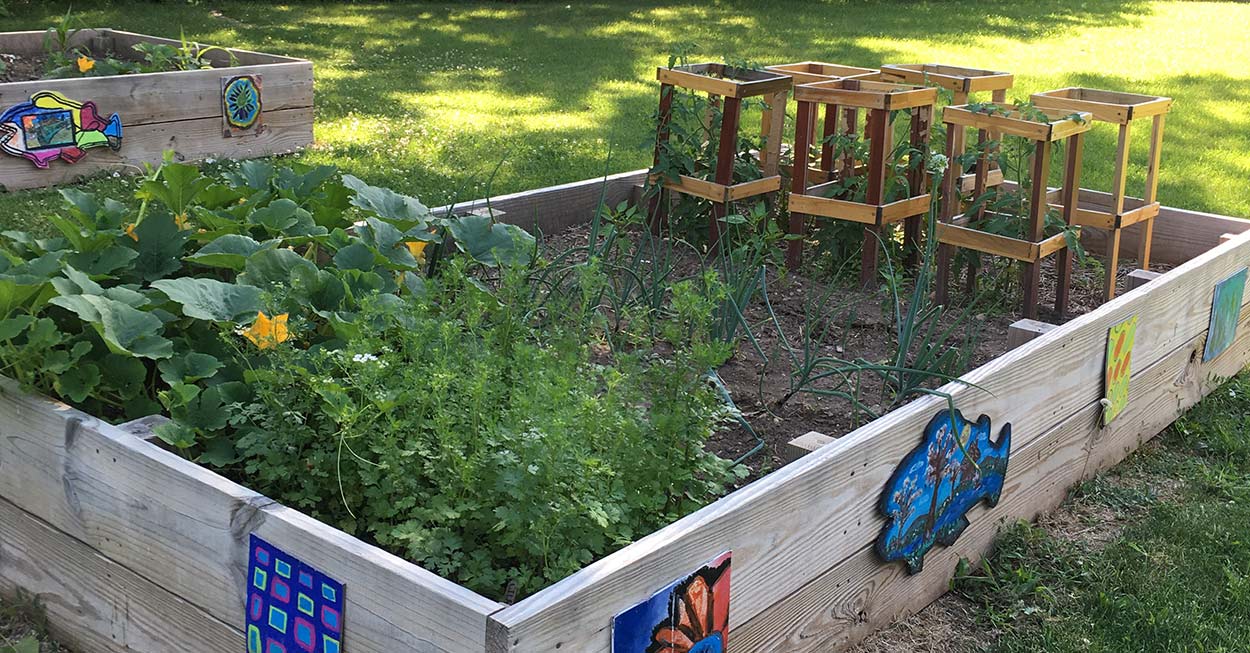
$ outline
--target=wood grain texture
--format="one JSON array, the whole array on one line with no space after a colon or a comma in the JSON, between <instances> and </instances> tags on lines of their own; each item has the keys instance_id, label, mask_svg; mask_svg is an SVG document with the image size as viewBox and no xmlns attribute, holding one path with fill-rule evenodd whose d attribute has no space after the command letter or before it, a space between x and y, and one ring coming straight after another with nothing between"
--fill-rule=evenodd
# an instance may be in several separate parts
<instances>
[{"instance_id":1,"label":"wood grain texture","mask_svg":"<svg viewBox=\"0 0 1250 653\"><path fill-rule=\"evenodd\" d=\"M927 422L946 402L934 397L915 401L597 563L550 588L493 615L488 638L491 651L550 651L557 648L595 653L608 650L611 617L725 549L735 552L735 581L731 628L744 624L872 543L883 522L876 512L877 496L898 462L914 445ZM1138 330L1134 359L1146 368L1206 331L1214 284L1250 260L1250 237L1244 236L1179 267L1150 285L1149 290L1130 293L1068 323L964 376L969 385L946 386L966 415L988 414L996 423L1013 422L1013 448L1028 452L1032 443L1097 402L1102 396L1103 356L1108 328L1132 315L1166 316L1166 320L1145 321ZM1052 380L1041 387L1035 381L1042 377Z\"/></svg>"},{"instance_id":2,"label":"wood grain texture","mask_svg":"<svg viewBox=\"0 0 1250 653\"><path fill-rule=\"evenodd\" d=\"M255 74L262 76L262 98L266 116L273 111L312 107L313 103L313 68L310 62L288 63L215 69L56 80L43 80L0 84L0 108L27 101L35 93L46 90L55 91L78 101L94 101L102 115L119 114L123 124L123 150L130 142L132 128L144 124L215 117L219 126L217 135L220 140L222 77Z\"/></svg>"},{"instance_id":3,"label":"wood grain texture","mask_svg":"<svg viewBox=\"0 0 1250 653\"><path fill-rule=\"evenodd\" d=\"M0 496L138 575L194 603L210 616L241 630L249 533L255 533L347 585L348 634L353 651L388 653L395 651L461 652L483 650L486 615L502 606L287 508L162 449L62 404L22 393L7 379L0 387Z\"/></svg>"},{"instance_id":4,"label":"wood grain texture","mask_svg":"<svg viewBox=\"0 0 1250 653\"><path fill-rule=\"evenodd\" d=\"M223 138L221 117L139 125L126 130L122 147L115 152L106 148L93 148L83 160L73 165L54 160L48 170L39 170L27 159L5 155L0 156L0 189L15 190L61 184L100 174L131 174L143 171L143 163L160 163L164 151L173 150L178 161L192 161L222 157L245 159L295 151L313 142L313 108L306 107L265 113L265 130L257 135Z\"/></svg>"},{"instance_id":5,"label":"wood grain texture","mask_svg":"<svg viewBox=\"0 0 1250 653\"><path fill-rule=\"evenodd\" d=\"M573 226L589 222L600 205L613 209L621 203L633 200L636 186L646 181L648 170L642 169L593 179L444 206L431 209L435 215L444 215L450 212L488 211L501 213L499 221L519 226L535 233L554 234Z\"/></svg>"},{"instance_id":6,"label":"wood grain texture","mask_svg":"<svg viewBox=\"0 0 1250 653\"><path fill-rule=\"evenodd\" d=\"M20 587L46 610L50 628L58 640L81 651L117 653L166 653L170 651L197 651L219 653L235 653L246 648L242 630L226 624L193 605L4 500L0 498L0 594L12 598Z\"/></svg>"}]
</instances>

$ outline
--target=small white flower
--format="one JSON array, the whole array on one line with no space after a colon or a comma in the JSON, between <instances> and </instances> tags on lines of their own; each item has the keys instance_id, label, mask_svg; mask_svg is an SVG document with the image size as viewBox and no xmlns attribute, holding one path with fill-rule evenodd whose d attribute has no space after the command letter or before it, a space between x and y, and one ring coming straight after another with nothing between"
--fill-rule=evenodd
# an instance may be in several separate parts
<instances>
[{"instance_id":1,"label":"small white flower","mask_svg":"<svg viewBox=\"0 0 1250 653\"><path fill-rule=\"evenodd\" d=\"M378 361L378 357L373 354L366 353L364 354L357 354L352 357L353 362L361 363L372 362Z\"/></svg>"}]
</instances>

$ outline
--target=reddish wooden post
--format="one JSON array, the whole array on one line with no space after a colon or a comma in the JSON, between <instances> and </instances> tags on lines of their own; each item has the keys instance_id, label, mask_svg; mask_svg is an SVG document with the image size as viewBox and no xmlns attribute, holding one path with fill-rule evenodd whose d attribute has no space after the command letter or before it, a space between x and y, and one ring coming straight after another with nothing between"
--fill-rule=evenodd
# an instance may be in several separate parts
<instances>
[{"instance_id":1,"label":"reddish wooden post","mask_svg":"<svg viewBox=\"0 0 1250 653\"><path fill-rule=\"evenodd\" d=\"M716 183L727 186L733 183L734 164L736 160L741 99L736 97L724 97L719 144L717 151L717 162L714 179ZM715 251L719 247L721 222L728 213L727 197L725 201L713 203L713 208L709 224L709 241L711 250Z\"/></svg>"},{"instance_id":2,"label":"reddish wooden post","mask_svg":"<svg viewBox=\"0 0 1250 653\"><path fill-rule=\"evenodd\" d=\"M826 172L832 173L834 166L834 148L830 141L831 137L836 135L838 127L838 113L839 109L838 105L828 104L825 107L821 153L821 169ZM827 181L830 179L824 179L821 181Z\"/></svg>"},{"instance_id":3,"label":"reddish wooden post","mask_svg":"<svg viewBox=\"0 0 1250 653\"><path fill-rule=\"evenodd\" d=\"M1047 183L1050 171L1051 141L1037 141L1033 161L1030 201L1029 223L1025 239L1035 242L1040 242L1044 238L1045 216L1049 208ZM1040 261L1035 262L1022 262L1022 272L1023 303L1022 312L1025 318L1034 319L1038 317L1039 288L1040 284Z\"/></svg>"},{"instance_id":4,"label":"reddish wooden post","mask_svg":"<svg viewBox=\"0 0 1250 653\"><path fill-rule=\"evenodd\" d=\"M887 152L892 140L889 134L889 111L882 109L868 110L866 124L869 141L869 159L867 171L866 203L872 205L880 205L884 203L884 189L887 173ZM884 229L879 210L876 224L865 226L861 259L860 285L866 287L871 286L877 277L878 249L882 243Z\"/></svg>"},{"instance_id":5,"label":"reddish wooden post","mask_svg":"<svg viewBox=\"0 0 1250 653\"><path fill-rule=\"evenodd\" d=\"M844 134L853 137L857 134L858 109L854 107L845 107L843 121ZM856 163L854 156L854 148L848 147L843 157L843 174L848 174L852 175L855 173Z\"/></svg>"},{"instance_id":6,"label":"reddish wooden post","mask_svg":"<svg viewBox=\"0 0 1250 653\"><path fill-rule=\"evenodd\" d=\"M810 102L797 102L795 149L793 153L792 194L805 194L807 187L807 158L811 148L810 135L817 104ZM792 238L787 243L786 265L791 270L796 270L801 263L803 243L802 238ZM788 231L791 236L805 236L806 216L791 210Z\"/></svg>"},{"instance_id":7,"label":"reddish wooden post","mask_svg":"<svg viewBox=\"0 0 1250 653\"><path fill-rule=\"evenodd\" d=\"M670 125L672 117L672 104L675 91L672 84L661 84L658 122L653 167L659 167L663 147L669 140ZM659 234L667 225L668 205L662 183L651 200L648 212L648 217L652 233Z\"/></svg>"},{"instance_id":8,"label":"reddish wooden post","mask_svg":"<svg viewBox=\"0 0 1250 653\"><path fill-rule=\"evenodd\" d=\"M1068 139L1067 145L1068 149L1062 190L1063 216L1065 224L1071 227L1074 223L1079 197L1079 187L1085 133L1078 133ZM1057 265L1057 281L1055 311L1059 320L1065 316L1069 306L1072 265L1072 250L1066 246L1058 252ZM1115 230L1117 239L1119 230Z\"/></svg>"},{"instance_id":9,"label":"reddish wooden post","mask_svg":"<svg viewBox=\"0 0 1250 653\"><path fill-rule=\"evenodd\" d=\"M910 195L914 197L927 191L929 181L926 167L928 151L930 123L932 111L931 105L913 108L910 112L910 144L912 151L909 156L918 156L922 158L920 164L908 170L908 176ZM927 216L918 215L907 218L904 222L904 248L906 253L905 265L914 270L920 262L922 254L922 234Z\"/></svg>"},{"instance_id":10,"label":"reddish wooden post","mask_svg":"<svg viewBox=\"0 0 1250 653\"><path fill-rule=\"evenodd\" d=\"M988 149L990 140L994 136L989 132L983 129L978 131L978 153L976 167L973 176L974 185L972 198L974 202L987 191L988 183L988 174L991 166ZM966 281L966 291L969 296L974 296L977 288L979 270L981 263L981 253L975 250L968 250L969 260ZM974 220L979 221L984 218L985 206L982 202L978 207Z\"/></svg>"},{"instance_id":11,"label":"reddish wooden post","mask_svg":"<svg viewBox=\"0 0 1250 653\"><path fill-rule=\"evenodd\" d=\"M947 122L947 141L945 154L947 161L947 167L943 180L940 218L942 222L948 222L961 211L960 182L962 175L962 167L958 162L958 156L962 153L965 136L964 127ZM937 271L935 277L935 301L939 304L947 304L950 269L954 252L954 247L946 243L941 243L938 248L937 259Z\"/></svg>"}]
</instances>

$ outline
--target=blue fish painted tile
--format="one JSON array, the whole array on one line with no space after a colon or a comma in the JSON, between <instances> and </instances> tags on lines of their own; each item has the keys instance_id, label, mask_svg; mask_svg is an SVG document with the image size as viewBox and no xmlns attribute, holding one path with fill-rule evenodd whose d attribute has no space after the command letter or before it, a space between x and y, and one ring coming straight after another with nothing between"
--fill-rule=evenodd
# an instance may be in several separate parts
<instances>
[{"instance_id":1,"label":"blue fish painted tile","mask_svg":"<svg viewBox=\"0 0 1250 653\"><path fill-rule=\"evenodd\" d=\"M922 442L903 459L887 484L880 500L879 509L887 521L876 541L876 551L886 561L904 560L912 574L922 571L925 554L936 544L952 545L968 526L966 514L978 501L985 500L990 506L997 505L1002 491L1010 452L1011 424L1004 425L997 441L991 441L991 419L983 414L975 424L968 423L959 411L942 410L927 424Z\"/></svg>"},{"instance_id":2,"label":"blue fish painted tile","mask_svg":"<svg viewBox=\"0 0 1250 653\"><path fill-rule=\"evenodd\" d=\"M342 584L255 535L251 535L250 544L247 599L245 604L247 653L341 653L343 640L344 588Z\"/></svg>"}]
</instances>

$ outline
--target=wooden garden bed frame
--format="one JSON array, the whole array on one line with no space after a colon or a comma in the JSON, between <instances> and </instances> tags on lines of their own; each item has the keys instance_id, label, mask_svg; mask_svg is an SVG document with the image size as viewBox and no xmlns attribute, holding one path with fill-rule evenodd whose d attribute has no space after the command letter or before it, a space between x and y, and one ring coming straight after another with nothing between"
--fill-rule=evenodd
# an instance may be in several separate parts
<instances>
[{"instance_id":1,"label":"wooden garden bed frame","mask_svg":"<svg viewBox=\"0 0 1250 653\"><path fill-rule=\"evenodd\" d=\"M203 55L215 65L213 69L52 80L41 80L0 84L0 111L29 100L31 94L52 90L76 101L94 101L103 115L119 114L124 131L120 149L94 148L78 163L52 162L49 169L40 169L23 158L0 153L0 188L12 190L51 186L102 173L142 173L144 164L160 164L164 150L173 150L179 160L201 160L209 158L245 159L295 151L313 142L313 65L307 60L228 48L226 53L216 49ZM242 75L260 75L263 109L259 128L225 137L222 113L222 79ZM86 45L94 52L112 51L122 55L132 54L132 45L145 42L181 46L178 41L111 29L83 29L74 34L71 45ZM42 54L45 31L0 33L0 51L30 56ZM231 53L238 64L231 66Z\"/></svg>"},{"instance_id":2,"label":"wooden garden bed frame","mask_svg":"<svg viewBox=\"0 0 1250 653\"><path fill-rule=\"evenodd\" d=\"M54 634L81 650L112 653L242 652L248 539L253 533L346 583L345 644L352 653L444 652L455 653L609 653L612 617L729 549L734 553L729 645L734 653L839 651L887 623L920 609L945 591L959 558L980 559L1005 523L1032 518L1060 504L1070 486L1119 462L1250 360L1250 307L1243 306L1239 333L1231 349L1209 363L1201 362L1215 284L1250 262L1250 222L1161 206L1154 235L1154 259L1178 268L983 365L945 388L970 419L985 413L997 424L1012 423L1012 451L1002 498L993 509L979 503L968 515L971 525L951 547L931 550L921 573L909 576L900 563L882 564L872 546L883 525L877 500L899 461L920 442L925 424L947 404L939 397L923 397L872 422L512 606L491 601L210 472L144 439L151 421L114 426L53 401L19 392L10 381L0 387L0 594L27 590L44 602ZM492 199L505 220L550 232L588 220L601 198L613 205L636 196L645 171ZM1109 329L1132 315L1139 316L1128 408L1106 428L1100 425L1104 353ZM1084 191L1079 204L1090 210L1107 210L1111 195ZM1087 246L1094 252L1105 244L1105 234L1093 232ZM484 201L457 208L482 209Z\"/></svg>"}]
</instances>

